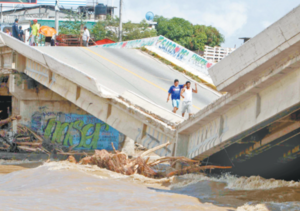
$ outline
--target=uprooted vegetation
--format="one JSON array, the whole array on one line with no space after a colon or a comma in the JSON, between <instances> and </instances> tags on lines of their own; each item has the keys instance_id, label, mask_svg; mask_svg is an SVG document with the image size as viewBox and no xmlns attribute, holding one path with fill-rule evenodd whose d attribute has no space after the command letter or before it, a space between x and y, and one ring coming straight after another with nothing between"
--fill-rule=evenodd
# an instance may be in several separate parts
<instances>
[{"instance_id":1,"label":"uprooted vegetation","mask_svg":"<svg viewBox=\"0 0 300 211\"><path fill-rule=\"evenodd\" d=\"M113 144L112 145L114 152L112 153L108 152L105 150L95 150L95 154L91 156L87 156L79 161L78 164L83 165L96 165L101 168L105 168L112 171L126 175L140 174L141 175L152 178L159 178L168 177L176 175L180 175L189 173L202 172L207 169L225 169L232 168L229 166L200 166L201 163L199 161L193 160L183 157L165 157L150 161L149 154L169 145L169 141L168 143L155 147L144 152L140 155L134 158L130 158L124 153L115 150ZM157 166L161 164L166 164L169 168L168 172L166 169L162 170ZM75 158L73 156L69 156L68 161L73 163L77 163Z\"/></svg>"},{"instance_id":2,"label":"uprooted vegetation","mask_svg":"<svg viewBox=\"0 0 300 211\"><path fill-rule=\"evenodd\" d=\"M51 154L64 155L73 155L84 156L88 153L74 150L77 145L75 145L68 147L63 145L59 143L53 143L51 142L41 135L39 135L30 128L20 124L17 124L17 133L13 135L11 129L4 129L0 130L0 151L10 152L25 153L41 153L51 155ZM14 116L0 121L0 126L8 124L15 120L20 120L22 116Z\"/></svg>"}]
</instances>

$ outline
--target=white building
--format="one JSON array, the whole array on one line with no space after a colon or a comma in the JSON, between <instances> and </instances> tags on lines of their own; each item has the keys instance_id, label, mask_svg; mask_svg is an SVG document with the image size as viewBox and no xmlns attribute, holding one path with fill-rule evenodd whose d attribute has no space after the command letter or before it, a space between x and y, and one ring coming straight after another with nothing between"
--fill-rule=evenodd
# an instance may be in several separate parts
<instances>
[{"instance_id":1,"label":"white building","mask_svg":"<svg viewBox=\"0 0 300 211\"><path fill-rule=\"evenodd\" d=\"M204 49L203 57L207 60L216 63L223 59L224 58L236 49L234 48L228 48L220 47L216 46L216 47L205 46L205 51Z\"/></svg>"}]
</instances>

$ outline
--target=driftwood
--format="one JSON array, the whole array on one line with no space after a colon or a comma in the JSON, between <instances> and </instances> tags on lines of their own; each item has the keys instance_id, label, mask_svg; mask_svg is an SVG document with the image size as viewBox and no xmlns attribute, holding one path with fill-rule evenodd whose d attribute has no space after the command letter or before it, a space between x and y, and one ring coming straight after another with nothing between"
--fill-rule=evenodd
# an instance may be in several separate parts
<instances>
[{"instance_id":1,"label":"driftwood","mask_svg":"<svg viewBox=\"0 0 300 211\"><path fill-rule=\"evenodd\" d=\"M167 143L157 146L144 152L140 155L142 157L147 155L160 149L164 147L166 147L171 144L169 143L171 142L167 142Z\"/></svg>"},{"instance_id":2,"label":"driftwood","mask_svg":"<svg viewBox=\"0 0 300 211\"><path fill-rule=\"evenodd\" d=\"M31 138L29 137L18 137L20 138L16 138L16 140L23 140L21 141L31 140Z\"/></svg>"},{"instance_id":3,"label":"driftwood","mask_svg":"<svg viewBox=\"0 0 300 211\"><path fill-rule=\"evenodd\" d=\"M24 128L28 131L39 141L43 142L45 140L43 138L38 135L30 129L28 127L24 126L22 127Z\"/></svg>"},{"instance_id":4,"label":"driftwood","mask_svg":"<svg viewBox=\"0 0 300 211\"><path fill-rule=\"evenodd\" d=\"M160 158L154 161L149 162L149 157L146 159L142 159L147 155L169 145L169 142L153 148L146 151L139 156L135 158L128 159L127 155L121 152L117 151L112 142L112 146L114 153L110 153L105 150L95 150L95 154L91 156L87 156L79 161L79 164L84 165L88 164L92 165L96 165L103 168L119 173L127 175L131 175L137 173L151 178L156 177L161 177L177 175L188 173L198 172L202 171L206 169L216 169L214 168L223 169L227 169L232 167L214 166L201 166L199 161L189 159L185 157L168 157ZM155 170L155 166L161 163L167 163L171 164L169 165L174 165L178 162L183 163L189 166L181 169L178 169L168 174L159 173L159 175ZM69 156L68 160L74 163L75 159L73 156Z\"/></svg>"},{"instance_id":5,"label":"driftwood","mask_svg":"<svg viewBox=\"0 0 300 211\"><path fill-rule=\"evenodd\" d=\"M36 152L38 149L36 148L24 146L18 146L19 149L26 151Z\"/></svg>"},{"instance_id":6,"label":"driftwood","mask_svg":"<svg viewBox=\"0 0 300 211\"><path fill-rule=\"evenodd\" d=\"M29 146L27 145L31 146L35 146L39 147L43 144L39 142L14 142L18 145L22 145Z\"/></svg>"},{"instance_id":7,"label":"driftwood","mask_svg":"<svg viewBox=\"0 0 300 211\"><path fill-rule=\"evenodd\" d=\"M167 173L167 177L173 176L176 175L182 175L184 174L197 172L202 171L208 169L212 170L213 169L229 169L233 167L229 166L213 166L209 165L211 166L191 166L178 170L171 172L168 174Z\"/></svg>"},{"instance_id":8,"label":"driftwood","mask_svg":"<svg viewBox=\"0 0 300 211\"><path fill-rule=\"evenodd\" d=\"M13 117L10 117L6 119L0 121L0 126L2 126L11 122L15 120L20 120L21 118L21 116L17 115Z\"/></svg>"},{"instance_id":9,"label":"driftwood","mask_svg":"<svg viewBox=\"0 0 300 211\"><path fill-rule=\"evenodd\" d=\"M196 160L192 160L185 157L163 157L149 163L150 166L159 165L157 164L168 162L176 163L177 162L181 162L189 164L190 162L190 164L194 164L196 163L200 164L200 162ZM172 163L171 166L173 166Z\"/></svg>"}]
</instances>

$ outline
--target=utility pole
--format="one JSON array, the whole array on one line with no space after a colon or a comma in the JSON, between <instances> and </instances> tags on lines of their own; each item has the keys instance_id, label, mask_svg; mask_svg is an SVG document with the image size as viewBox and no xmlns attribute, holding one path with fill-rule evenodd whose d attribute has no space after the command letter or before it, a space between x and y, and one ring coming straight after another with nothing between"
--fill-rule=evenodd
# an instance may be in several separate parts
<instances>
[{"instance_id":1,"label":"utility pole","mask_svg":"<svg viewBox=\"0 0 300 211\"><path fill-rule=\"evenodd\" d=\"M122 42L122 1L124 0L120 0L119 13L119 22L120 20L119 25L119 42Z\"/></svg>"},{"instance_id":2,"label":"utility pole","mask_svg":"<svg viewBox=\"0 0 300 211\"><path fill-rule=\"evenodd\" d=\"M1 25L3 22L3 4L1 4Z\"/></svg>"},{"instance_id":3,"label":"utility pole","mask_svg":"<svg viewBox=\"0 0 300 211\"><path fill-rule=\"evenodd\" d=\"M55 25L56 35L58 35L59 25L59 0L56 0L55 9Z\"/></svg>"}]
</instances>

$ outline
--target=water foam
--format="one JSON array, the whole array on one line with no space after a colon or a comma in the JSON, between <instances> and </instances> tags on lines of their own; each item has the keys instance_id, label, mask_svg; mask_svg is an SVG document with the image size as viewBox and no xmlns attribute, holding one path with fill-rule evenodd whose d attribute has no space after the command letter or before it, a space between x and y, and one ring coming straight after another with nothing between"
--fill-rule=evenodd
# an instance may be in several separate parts
<instances>
[{"instance_id":1,"label":"water foam","mask_svg":"<svg viewBox=\"0 0 300 211\"><path fill-rule=\"evenodd\" d=\"M95 165L82 165L71 163L67 161L60 161L58 162L53 162L45 163L41 166L39 167L46 167L48 170L53 171L66 170L70 170L79 171L90 175L95 176L102 179L109 178L117 178L115 179L122 178L127 178L128 176L117 173L103 168L101 168Z\"/></svg>"},{"instance_id":2,"label":"water foam","mask_svg":"<svg viewBox=\"0 0 300 211\"><path fill-rule=\"evenodd\" d=\"M224 181L228 184L226 188L230 189L241 190L255 190L272 189L282 187L300 187L300 183L298 182L292 181L288 181L272 179L265 179L259 176L242 177L238 177L230 175L226 175L220 178L220 179Z\"/></svg>"},{"instance_id":3,"label":"water foam","mask_svg":"<svg viewBox=\"0 0 300 211\"><path fill-rule=\"evenodd\" d=\"M141 182L145 184L159 184L168 183L172 183L174 179L174 175L173 177L157 179L149 178L139 174L132 174L134 175L130 175L130 179L131 177L134 181L138 181Z\"/></svg>"},{"instance_id":4,"label":"water foam","mask_svg":"<svg viewBox=\"0 0 300 211\"><path fill-rule=\"evenodd\" d=\"M289 211L299 211L300 209L300 203L298 202L287 202L283 203L267 202L269 203L261 204L256 204L252 205L250 204L246 204L240 207L238 207L236 211L268 211L272 210Z\"/></svg>"},{"instance_id":5,"label":"water foam","mask_svg":"<svg viewBox=\"0 0 300 211\"><path fill-rule=\"evenodd\" d=\"M179 176L180 179L184 180L179 182L171 185L171 188L178 188L197 183L203 181L210 181L226 183L228 185L224 188L236 190L261 190L272 189L282 187L300 187L300 182L269 179L265 179L259 176L242 177L238 177L233 175L227 174L225 174L218 178L216 177L210 177L206 176L203 174L186 174L188 175Z\"/></svg>"},{"instance_id":6,"label":"water foam","mask_svg":"<svg viewBox=\"0 0 300 211\"><path fill-rule=\"evenodd\" d=\"M43 160L41 160L29 161L28 159L20 160L6 160L0 159L0 165L14 165L25 164L36 163L43 162Z\"/></svg>"}]
</instances>

